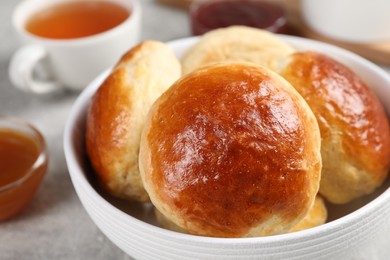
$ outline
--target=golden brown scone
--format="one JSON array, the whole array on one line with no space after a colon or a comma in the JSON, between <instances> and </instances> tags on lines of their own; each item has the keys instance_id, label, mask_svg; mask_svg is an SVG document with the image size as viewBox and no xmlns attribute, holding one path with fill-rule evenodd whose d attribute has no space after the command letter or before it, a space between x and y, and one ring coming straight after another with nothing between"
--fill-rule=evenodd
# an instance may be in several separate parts
<instances>
[{"instance_id":1,"label":"golden brown scone","mask_svg":"<svg viewBox=\"0 0 390 260\"><path fill-rule=\"evenodd\" d=\"M324 55L313 52L300 52L292 55L281 73L298 91L308 103L316 116L321 130L323 168L320 189L320 193L329 201L335 203L345 203L366 194L371 193L374 189L382 184L388 173L390 165L390 133L388 120L382 106L371 90L367 87L363 81L349 69L335 60Z\"/></svg>"},{"instance_id":2,"label":"golden brown scone","mask_svg":"<svg viewBox=\"0 0 390 260\"><path fill-rule=\"evenodd\" d=\"M86 127L86 144L88 156L100 182L107 192L115 196L127 199L133 199L141 201L148 201L148 196L143 187L138 168L138 156L141 131L148 111L153 102L182 74L180 64L172 52L165 44L154 41L145 41L132 49L122 57L111 73L97 91L93 98L87 114Z\"/></svg>"},{"instance_id":3,"label":"golden brown scone","mask_svg":"<svg viewBox=\"0 0 390 260\"><path fill-rule=\"evenodd\" d=\"M273 70L275 69L280 59L289 55L295 51L293 47L278 38L276 35L264 30L243 26L232 26L225 28L217 29L204 34L196 44L188 50L182 59L183 74L186 74L203 66L225 61L252 62L256 64L265 66Z\"/></svg>"},{"instance_id":4,"label":"golden brown scone","mask_svg":"<svg viewBox=\"0 0 390 260\"><path fill-rule=\"evenodd\" d=\"M198 70L181 78L155 102L150 111L141 137L140 154L140 173L146 189L155 207L172 222L192 234L216 237L250 237L284 233L303 218L311 207L319 186L321 165L319 129L315 118L307 104L291 85L278 75L265 68L245 63L224 63Z\"/></svg>"},{"instance_id":5,"label":"golden brown scone","mask_svg":"<svg viewBox=\"0 0 390 260\"><path fill-rule=\"evenodd\" d=\"M302 220L292 227L292 229L288 232L295 232L308 229L314 227L321 225L325 223L327 218L327 209L325 205L324 200L318 194L315 199L314 203L312 207L308 213ZM155 208L154 209L156 219L159 225L164 228L170 230L182 233L188 233L184 229L178 226L169 220L160 212Z\"/></svg>"},{"instance_id":6,"label":"golden brown scone","mask_svg":"<svg viewBox=\"0 0 390 260\"><path fill-rule=\"evenodd\" d=\"M323 199L320 195L317 195L314 202L313 206L307 215L297 224L289 231L291 232L295 232L308 229L311 228L321 225L325 223L327 218L327 209L325 203Z\"/></svg>"}]
</instances>

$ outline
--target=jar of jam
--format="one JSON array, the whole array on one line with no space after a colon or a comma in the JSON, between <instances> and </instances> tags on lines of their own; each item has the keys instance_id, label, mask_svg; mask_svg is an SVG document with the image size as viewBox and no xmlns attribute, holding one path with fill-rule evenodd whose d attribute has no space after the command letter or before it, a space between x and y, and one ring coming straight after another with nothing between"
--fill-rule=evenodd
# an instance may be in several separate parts
<instances>
[{"instance_id":1,"label":"jar of jam","mask_svg":"<svg viewBox=\"0 0 390 260\"><path fill-rule=\"evenodd\" d=\"M191 22L192 31L193 35L200 35L214 29L231 26L232 25L244 25L267 30L276 33L286 33L287 23L286 13L282 7L271 2L258 0L196 0L191 5L189 11Z\"/></svg>"},{"instance_id":2,"label":"jar of jam","mask_svg":"<svg viewBox=\"0 0 390 260\"><path fill-rule=\"evenodd\" d=\"M35 127L23 121L18 119L0 116L0 221L7 219L18 213L27 206L34 196L46 172L48 163L48 158L45 141L43 137Z\"/></svg>"}]
</instances>

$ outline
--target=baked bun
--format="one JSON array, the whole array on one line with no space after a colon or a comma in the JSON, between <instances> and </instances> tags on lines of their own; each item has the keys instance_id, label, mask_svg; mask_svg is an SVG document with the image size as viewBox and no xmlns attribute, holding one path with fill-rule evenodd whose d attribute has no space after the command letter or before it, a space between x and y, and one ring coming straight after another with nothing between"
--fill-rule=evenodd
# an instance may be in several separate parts
<instances>
[{"instance_id":1,"label":"baked bun","mask_svg":"<svg viewBox=\"0 0 390 260\"><path fill-rule=\"evenodd\" d=\"M327 214L327 209L325 203L323 199L320 195L317 195L314 202L313 206L307 215L297 224L289 231L291 232L295 232L308 229L311 228L322 225L326 222L328 213Z\"/></svg>"},{"instance_id":2,"label":"baked bun","mask_svg":"<svg viewBox=\"0 0 390 260\"><path fill-rule=\"evenodd\" d=\"M183 73L184 74L213 63L228 61L245 62L252 62L259 65L265 66L273 70L275 69L280 59L289 55L295 51L293 47L281 40L274 34L264 30L243 26L233 26L225 28L217 29L204 34L196 44L188 50L182 59Z\"/></svg>"},{"instance_id":3,"label":"baked bun","mask_svg":"<svg viewBox=\"0 0 390 260\"><path fill-rule=\"evenodd\" d=\"M100 182L107 192L117 197L142 201L148 201L148 196L144 189L139 173L138 166L139 140L146 116L152 103L182 74L180 64L170 49L163 43L152 41L145 41L132 49L124 55L108 77L99 88L93 98L87 114L86 127L86 146L89 159Z\"/></svg>"},{"instance_id":4,"label":"baked bun","mask_svg":"<svg viewBox=\"0 0 390 260\"><path fill-rule=\"evenodd\" d=\"M366 194L371 193L374 189L382 184L388 173L390 165L390 133L388 120L381 104L372 92L359 77L346 67L330 57L313 52L300 52L292 55L280 74L290 82L308 103L317 118L320 128L322 140L321 149L323 164L320 192L328 201L335 203L345 203Z\"/></svg>"},{"instance_id":5,"label":"baked bun","mask_svg":"<svg viewBox=\"0 0 390 260\"><path fill-rule=\"evenodd\" d=\"M191 234L215 237L245 237L260 236L284 233L303 218L311 207L319 187L321 165L319 129L315 118L307 104L291 85L278 75L265 68L245 63L225 63L211 66L198 70L181 78L155 102L150 111L142 134L140 150L140 171L143 182L153 204L168 219Z\"/></svg>"},{"instance_id":6,"label":"baked bun","mask_svg":"<svg viewBox=\"0 0 390 260\"><path fill-rule=\"evenodd\" d=\"M292 229L288 232L295 232L315 227L321 225L325 223L327 218L327 209L324 201L321 196L317 195L315 199L314 203L312 207L308 213L302 220L292 227ZM182 233L186 233L188 232L167 219L164 215L155 208L154 207L154 212L156 217L157 223L162 227L166 229Z\"/></svg>"},{"instance_id":7,"label":"baked bun","mask_svg":"<svg viewBox=\"0 0 390 260\"><path fill-rule=\"evenodd\" d=\"M158 209L154 207L154 212L157 222L158 225L163 228L169 230L181 233L188 233L188 232L171 221L164 216Z\"/></svg>"}]
</instances>

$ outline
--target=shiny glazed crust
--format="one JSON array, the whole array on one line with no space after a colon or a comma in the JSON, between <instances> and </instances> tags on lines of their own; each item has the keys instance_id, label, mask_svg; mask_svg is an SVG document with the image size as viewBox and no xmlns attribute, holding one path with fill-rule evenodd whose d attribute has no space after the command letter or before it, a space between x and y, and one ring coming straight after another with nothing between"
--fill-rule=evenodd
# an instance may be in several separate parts
<instances>
[{"instance_id":1,"label":"shiny glazed crust","mask_svg":"<svg viewBox=\"0 0 390 260\"><path fill-rule=\"evenodd\" d=\"M323 224L326 222L328 213L327 214L327 209L324 201L321 196L317 195L315 199L314 203L312 207L308 213L302 220L292 227L292 229L288 232L295 232L304 230L318 226ZM166 229L174 231L184 233L188 233L184 229L178 226L166 218L161 212L154 208L154 212L156 217L157 223L162 227Z\"/></svg>"},{"instance_id":2,"label":"shiny glazed crust","mask_svg":"<svg viewBox=\"0 0 390 260\"><path fill-rule=\"evenodd\" d=\"M175 224L192 234L216 237L237 237L260 236L282 233L287 231L304 217L312 205L319 186L321 166L319 128L312 112L304 100L284 79L267 69L244 63L225 63L204 68L183 77L158 99L150 110L141 139L140 154L140 173L146 189L153 203L162 214Z\"/></svg>"},{"instance_id":3,"label":"shiny glazed crust","mask_svg":"<svg viewBox=\"0 0 390 260\"><path fill-rule=\"evenodd\" d=\"M107 192L115 196L127 199L133 199L141 201L148 201L148 196L143 187L138 168L138 159L140 135L148 111L152 104L181 74L180 64L170 49L163 43L152 41L145 41L132 49L122 57L111 73L97 91L92 100L87 114L86 129L86 145L89 158L96 174L100 182Z\"/></svg>"},{"instance_id":4,"label":"shiny glazed crust","mask_svg":"<svg viewBox=\"0 0 390 260\"><path fill-rule=\"evenodd\" d=\"M387 175L390 167L390 133L388 120L382 106L371 90L348 68L336 61L324 55L313 52L301 52L292 55L281 73L284 78L290 82L305 99L315 114L319 124L322 138L322 150L323 168L320 189L320 193L328 200L334 203L345 203L366 194L370 193L383 182Z\"/></svg>"}]
</instances>

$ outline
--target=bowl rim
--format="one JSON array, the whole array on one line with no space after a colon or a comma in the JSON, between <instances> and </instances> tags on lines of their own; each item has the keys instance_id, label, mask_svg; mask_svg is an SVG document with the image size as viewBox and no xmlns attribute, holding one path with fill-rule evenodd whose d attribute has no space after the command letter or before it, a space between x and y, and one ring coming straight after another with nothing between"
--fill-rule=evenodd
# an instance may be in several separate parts
<instances>
[{"instance_id":1,"label":"bowl rim","mask_svg":"<svg viewBox=\"0 0 390 260\"><path fill-rule=\"evenodd\" d=\"M72 107L65 125L63 144L66 160L73 185L80 184L90 196L94 196L99 202L113 214L127 222L142 228L146 231L150 231L162 237L178 239L196 243L229 244L255 244L284 243L288 241L302 241L329 234L342 228L346 228L351 224L361 220L371 212L384 206L390 199L390 188L388 188L368 203L348 214L319 226L297 232L259 237L237 238L229 238L207 237L181 233L165 229L143 221L128 214L113 205L101 196L92 186L84 174L80 165L76 163L75 149L72 145L72 138L76 124L80 117L84 118L85 114L80 114L81 111L85 111L88 101L100 84L112 69L108 69L93 80L77 98ZM294 46L296 44L303 47L314 46L325 50L325 53L330 50L334 55L343 57L366 68L389 84L388 87L390 92L390 75L381 68L373 63L349 51L333 45L300 37L283 35L277 35ZM199 37L189 37L166 42L172 49L179 48L196 42ZM390 111L386 110L388 115Z\"/></svg>"}]
</instances>

